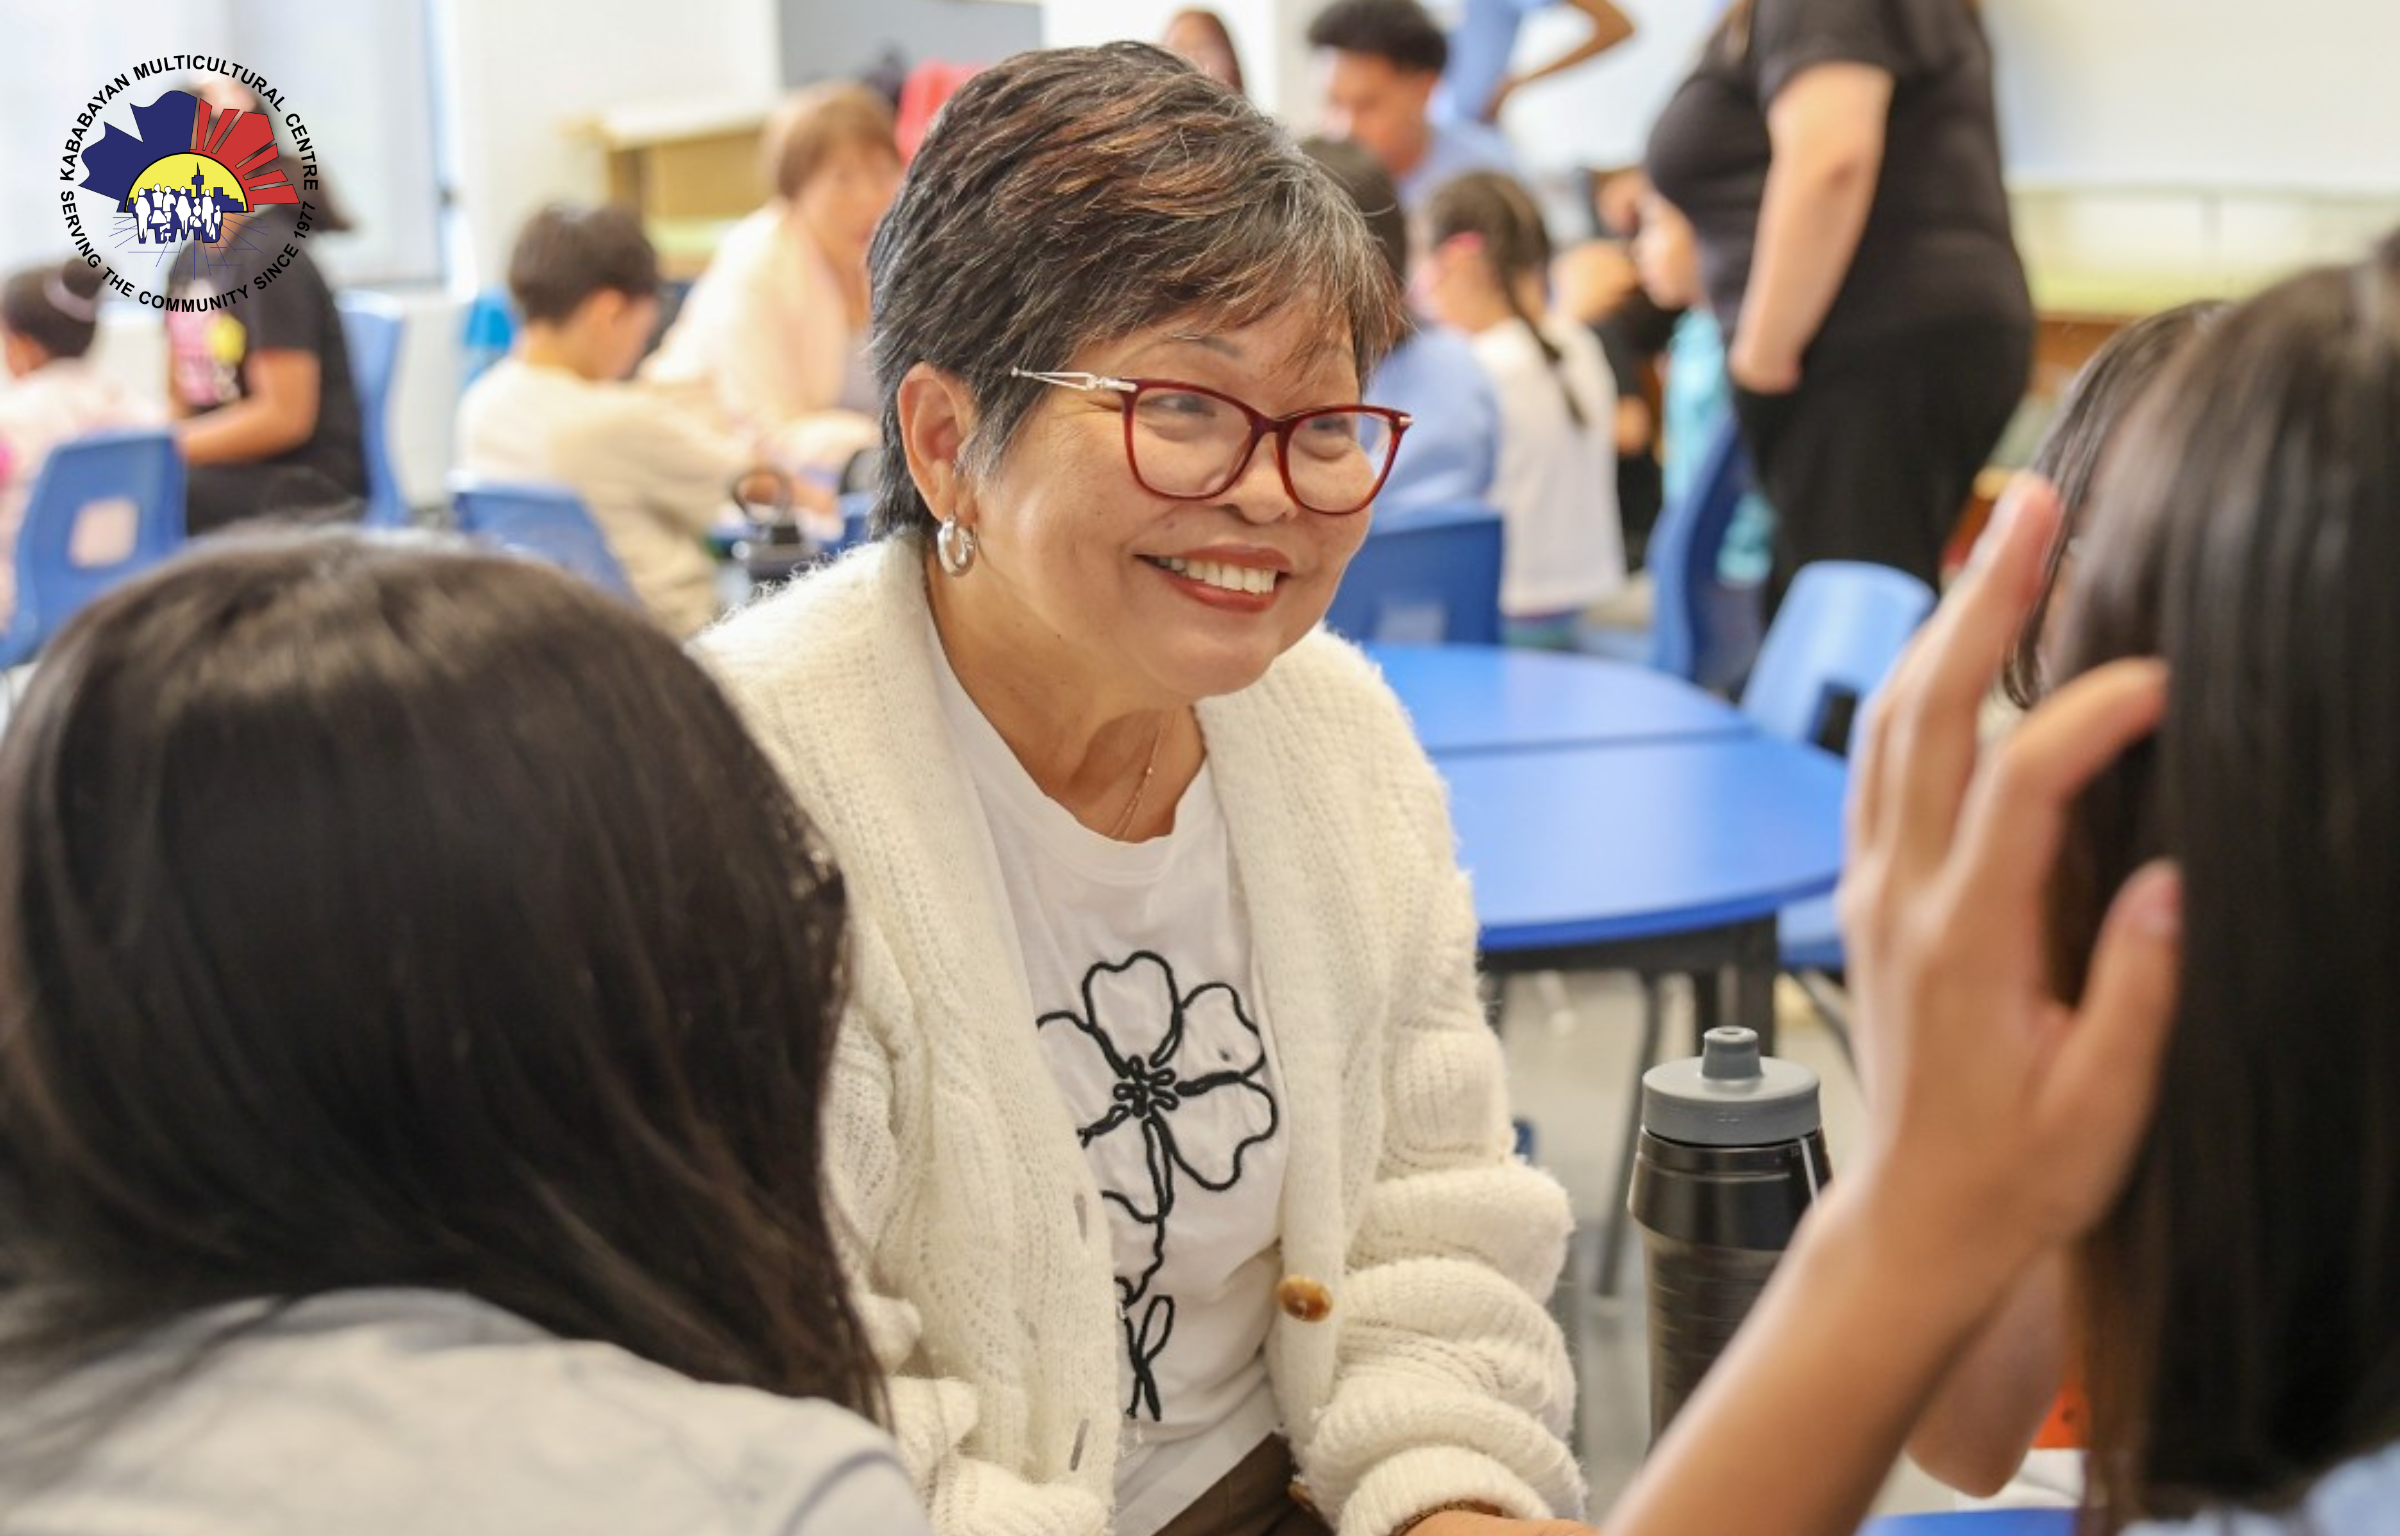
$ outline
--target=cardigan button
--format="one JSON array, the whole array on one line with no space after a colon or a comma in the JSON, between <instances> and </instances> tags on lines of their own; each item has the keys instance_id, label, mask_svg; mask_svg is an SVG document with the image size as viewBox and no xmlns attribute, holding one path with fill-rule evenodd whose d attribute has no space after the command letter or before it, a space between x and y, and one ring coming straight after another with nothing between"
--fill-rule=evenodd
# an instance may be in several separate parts
<instances>
[{"instance_id":1,"label":"cardigan button","mask_svg":"<svg viewBox=\"0 0 2400 1536\"><path fill-rule=\"evenodd\" d=\"M1281 1279L1277 1288L1277 1301L1283 1312L1295 1320L1312 1323L1323 1320L1333 1310L1333 1298L1325 1286L1310 1277L1294 1274Z\"/></svg>"}]
</instances>

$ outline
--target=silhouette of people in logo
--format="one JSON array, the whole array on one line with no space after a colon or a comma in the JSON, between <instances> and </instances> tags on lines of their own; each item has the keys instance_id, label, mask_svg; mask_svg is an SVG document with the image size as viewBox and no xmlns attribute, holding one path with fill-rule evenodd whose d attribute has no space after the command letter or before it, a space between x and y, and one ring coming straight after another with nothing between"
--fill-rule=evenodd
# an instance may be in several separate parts
<instances>
[{"instance_id":1,"label":"silhouette of people in logo","mask_svg":"<svg viewBox=\"0 0 2400 1536\"><path fill-rule=\"evenodd\" d=\"M225 216L229 207L238 212L242 204L229 201L224 189L209 186L204 172L193 173L190 190L153 186L139 190L125 206L132 219L134 243L142 247L179 245L194 239L212 244L222 239Z\"/></svg>"}]
</instances>

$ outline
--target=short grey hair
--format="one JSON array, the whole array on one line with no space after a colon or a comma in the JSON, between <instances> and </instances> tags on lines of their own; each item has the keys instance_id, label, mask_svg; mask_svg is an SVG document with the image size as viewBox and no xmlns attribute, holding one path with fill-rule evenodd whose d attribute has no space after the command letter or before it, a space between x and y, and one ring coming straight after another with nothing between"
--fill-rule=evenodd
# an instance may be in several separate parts
<instances>
[{"instance_id":1,"label":"short grey hair","mask_svg":"<svg viewBox=\"0 0 2400 1536\"><path fill-rule=\"evenodd\" d=\"M909 474L898 425L897 385L920 362L959 378L974 398L979 419L961 455L963 472L986 473L1000 463L1044 386L1009 376L1010 368L1062 369L1083 349L1185 316L1230 329L1256 323L1296 300L1322 313L1327 341L1347 346L1363 385L1401 332L1399 288L1348 194L1249 102L1163 50L1141 42L1022 53L970 79L943 109L871 246L874 356L882 400L882 481L873 526L877 536L931 530L933 519Z\"/></svg>"}]
</instances>

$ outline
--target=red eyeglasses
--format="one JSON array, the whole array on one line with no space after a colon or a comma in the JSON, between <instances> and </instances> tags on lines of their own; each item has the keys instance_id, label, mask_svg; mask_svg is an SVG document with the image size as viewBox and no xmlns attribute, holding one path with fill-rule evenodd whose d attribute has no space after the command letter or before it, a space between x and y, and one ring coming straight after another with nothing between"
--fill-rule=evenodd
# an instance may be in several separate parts
<instances>
[{"instance_id":1,"label":"red eyeglasses","mask_svg":"<svg viewBox=\"0 0 2400 1536\"><path fill-rule=\"evenodd\" d=\"M1154 494L1178 500L1203 500L1222 494L1242 476L1262 438L1272 435L1283 486L1299 506L1322 515L1349 515L1368 507L1389 474L1400 440L1414 419L1398 410L1361 404L1318 407L1272 418L1230 395L1193 384L1171 380L1118 378L1081 372L1048 372L1011 368L1012 376L1081 392L1114 391L1121 399L1128 464L1137 483Z\"/></svg>"}]
</instances>

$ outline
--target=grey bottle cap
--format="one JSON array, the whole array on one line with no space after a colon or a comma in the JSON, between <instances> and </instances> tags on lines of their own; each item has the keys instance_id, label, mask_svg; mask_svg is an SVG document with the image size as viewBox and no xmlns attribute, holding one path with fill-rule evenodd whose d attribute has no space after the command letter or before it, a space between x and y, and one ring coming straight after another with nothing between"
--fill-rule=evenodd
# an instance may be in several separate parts
<instances>
[{"instance_id":1,"label":"grey bottle cap","mask_svg":"<svg viewBox=\"0 0 2400 1536\"><path fill-rule=\"evenodd\" d=\"M1794 1062L1761 1056L1755 1031L1741 1027L1719 1027L1705 1033L1702 1056L1663 1063L1644 1074L1642 1090L1642 1127L1662 1139L1698 1146L1763 1146L1798 1139L1821 1128L1817 1075Z\"/></svg>"}]
</instances>

